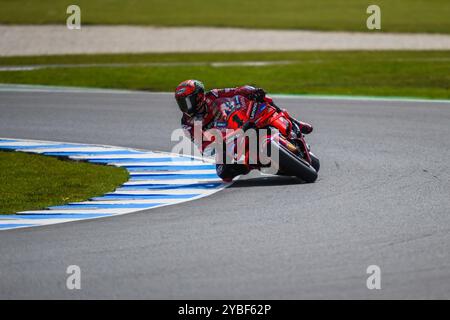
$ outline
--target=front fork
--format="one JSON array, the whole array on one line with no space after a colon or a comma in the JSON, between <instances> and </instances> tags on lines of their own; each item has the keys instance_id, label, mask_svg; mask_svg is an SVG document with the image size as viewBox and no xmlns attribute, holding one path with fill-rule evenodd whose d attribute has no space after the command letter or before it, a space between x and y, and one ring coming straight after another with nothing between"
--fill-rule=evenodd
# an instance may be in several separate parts
<instances>
[{"instance_id":1,"label":"front fork","mask_svg":"<svg viewBox=\"0 0 450 320\"><path fill-rule=\"evenodd\" d=\"M309 152L309 148L302 134L295 139L297 141L296 145L284 137L282 136L281 135L279 140L281 144L286 147L289 151L297 155L300 151L300 153L303 159L307 161L310 165L312 161Z\"/></svg>"},{"instance_id":2,"label":"front fork","mask_svg":"<svg viewBox=\"0 0 450 320\"><path fill-rule=\"evenodd\" d=\"M310 165L312 161L309 152L309 147L306 142L303 135L300 130L301 124L289 115L288 111L282 109L275 105L272 100L271 105L274 107L278 114L278 117L284 117L291 122L291 133L294 129L294 123L299 128L298 132L295 132L296 137L293 139L298 143L294 144L288 139L281 135L279 135L279 142L283 144L288 150L295 154L301 153L303 159L307 161Z\"/></svg>"}]
</instances>

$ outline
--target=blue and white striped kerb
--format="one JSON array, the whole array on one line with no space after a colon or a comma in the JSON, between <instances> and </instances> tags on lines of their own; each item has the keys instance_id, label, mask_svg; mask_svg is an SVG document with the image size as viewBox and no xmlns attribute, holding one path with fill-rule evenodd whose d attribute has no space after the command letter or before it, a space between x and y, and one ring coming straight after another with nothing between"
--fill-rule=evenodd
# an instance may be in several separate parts
<instances>
[{"instance_id":1,"label":"blue and white striped kerb","mask_svg":"<svg viewBox=\"0 0 450 320\"><path fill-rule=\"evenodd\" d=\"M216 175L215 166L212 162L203 161L196 158L169 153L148 151L112 146L65 143L58 142L0 138L0 150L11 150L41 154L116 166L125 168L129 173L130 179L113 192L86 201L51 207L41 210L19 212L13 215L0 215L0 230L46 225L88 219L98 218L130 213L188 201L210 195L228 186Z\"/></svg>"}]
</instances>

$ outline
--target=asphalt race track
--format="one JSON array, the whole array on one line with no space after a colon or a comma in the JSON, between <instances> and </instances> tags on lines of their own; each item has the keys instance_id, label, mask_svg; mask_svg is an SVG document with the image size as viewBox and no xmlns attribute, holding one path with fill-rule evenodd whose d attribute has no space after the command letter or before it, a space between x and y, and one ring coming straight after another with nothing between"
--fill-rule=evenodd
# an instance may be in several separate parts
<instances>
[{"instance_id":1,"label":"asphalt race track","mask_svg":"<svg viewBox=\"0 0 450 320\"><path fill-rule=\"evenodd\" d=\"M186 203L104 219L0 232L0 298L154 298L229 299L286 298L450 298L450 104L441 102L363 101L328 100L309 98L281 99L277 101L294 115L314 124L315 130L308 140L321 160L322 166L318 182L307 185L286 177L264 177L256 173L240 179L231 187L206 198ZM170 139L171 131L179 126L179 115L171 96L166 94L89 92L28 92L0 91L0 136L112 145L169 151L174 144ZM67 290L66 285L66 269L70 264L81 267L81 290ZM368 265L378 265L381 269L381 290L368 290L366 285Z\"/></svg>"}]
</instances>

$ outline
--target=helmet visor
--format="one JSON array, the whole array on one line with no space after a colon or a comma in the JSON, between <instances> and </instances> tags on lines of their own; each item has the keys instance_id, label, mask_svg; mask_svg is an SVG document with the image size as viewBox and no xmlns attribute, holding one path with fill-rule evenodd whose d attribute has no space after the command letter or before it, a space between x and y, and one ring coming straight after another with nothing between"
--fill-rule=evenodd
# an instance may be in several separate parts
<instances>
[{"instance_id":1,"label":"helmet visor","mask_svg":"<svg viewBox=\"0 0 450 320\"><path fill-rule=\"evenodd\" d=\"M196 96L195 94L189 95L191 96L177 98L177 102L182 112L186 114L191 115L195 114L196 109L197 105Z\"/></svg>"}]
</instances>

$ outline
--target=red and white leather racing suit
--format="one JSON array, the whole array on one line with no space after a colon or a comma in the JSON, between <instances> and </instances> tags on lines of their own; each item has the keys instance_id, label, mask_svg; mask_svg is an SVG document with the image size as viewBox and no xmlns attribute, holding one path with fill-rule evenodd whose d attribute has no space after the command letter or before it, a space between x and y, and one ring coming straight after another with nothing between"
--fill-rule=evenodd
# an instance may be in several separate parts
<instances>
[{"instance_id":1,"label":"red and white leather racing suit","mask_svg":"<svg viewBox=\"0 0 450 320\"><path fill-rule=\"evenodd\" d=\"M205 93L205 100L203 110L192 117L190 117L184 114L181 120L181 124L186 134L203 153L212 142L208 139L203 138L202 141L195 141L194 136L194 122L201 122L202 130L203 134L207 130L215 128L221 130L226 129L227 124L226 120L229 113L233 110L237 108L243 107L247 108L255 100L255 95L259 89L247 85L242 87L219 89L214 89ZM217 172L219 176L225 180L230 180L235 176L248 172L249 168L243 165L229 164L217 165ZM311 125L299 121L305 133L309 133L312 129Z\"/></svg>"}]
</instances>

